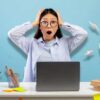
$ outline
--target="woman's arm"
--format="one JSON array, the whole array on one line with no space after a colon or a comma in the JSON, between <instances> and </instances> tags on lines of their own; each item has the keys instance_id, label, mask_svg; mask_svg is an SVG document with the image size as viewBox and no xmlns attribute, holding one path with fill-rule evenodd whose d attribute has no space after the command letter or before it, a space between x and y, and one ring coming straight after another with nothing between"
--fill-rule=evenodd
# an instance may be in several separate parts
<instances>
[{"instance_id":1,"label":"woman's arm","mask_svg":"<svg viewBox=\"0 0 100 100\"><path fill-rule=\"evenodd\" d=\"M43 10L43 9L39 11L36 18L34 22L30 23L32 22L27 22L21 25L17 26L13 28L8 32L8 36L13 43L14 43L24 51L26 55L28 53L29 47L31 43L32 39L30 39L26 37L25 38L25 33L31 29L36 26L38 26L39 22L39 18L41 13Z\"/></svg>"},{"instance_id":2,"label":"woman's arm","mask_svg":"<svg viewBox=\"0 0 100 100\"><path fill-rule=\"evenodd\" d=\"M88 34L87 33L84 29L78 26L67 23L64 23L61 27L66 31L71 33L71 36L67 37L66 39L68 44L69 52L71 53L84 42L87 37Z\"/></svg>"},{"instance_id":3,"label":"woman's arm","mask_svg":"<svg viewBox=\"0 0 100 100\"><path fill-rule=\"evenodd\" d=\"M59 24L63 30L64 29L66 31L71 33L71 36L67 37L66 40L68 44L69 52L71 53L84 42L87 37L88 33L82 28L76 25L74 25L67 23L63 23L63 22L59 13L57 11L58 16Z\"/></svg>"},{"instance_id":4,"label":"woman's arm","mask_svg":"<svg viewBox=\"0 0 100 100\"><path fill-rule=\"evenodd\" d=\"M29 46L31 42L32 41L28 38L24 36L27 31L33 28L32 23L31 22L27 22L23 24L15 27L11 29L8 33L8 36L10 40L14 43L25 52L26 55L28 52Z\"/></svg>"}]
</instances>

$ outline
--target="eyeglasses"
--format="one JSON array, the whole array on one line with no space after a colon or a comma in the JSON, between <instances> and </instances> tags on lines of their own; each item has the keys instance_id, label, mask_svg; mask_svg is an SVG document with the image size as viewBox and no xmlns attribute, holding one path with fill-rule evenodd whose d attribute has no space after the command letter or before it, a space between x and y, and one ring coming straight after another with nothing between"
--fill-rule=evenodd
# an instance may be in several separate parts
<instances>
[{"instance_id":1,"label":"eyeglasses","mask_svg":"<svg viewBox=\"0 0 100 100\"><path fill-rule=\"evenodd\" d=\"M48 27L49 23L47 21L43 21L39 23L41 24L40 25L44 27ZM56 27L58 24L58 22L56 21L51 21L50 24L51 27Z\"/></svg>"}]
</instances>

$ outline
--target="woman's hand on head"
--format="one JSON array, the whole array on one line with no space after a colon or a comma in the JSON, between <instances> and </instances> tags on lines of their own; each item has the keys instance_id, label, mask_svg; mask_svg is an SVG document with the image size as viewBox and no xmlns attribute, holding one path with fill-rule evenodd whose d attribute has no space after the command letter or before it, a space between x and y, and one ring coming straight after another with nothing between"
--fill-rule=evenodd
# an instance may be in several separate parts
<instances>
[{"instance_id":1,"label":"woman's hand on head","mask_svg":"<svg viewBox=\"0 0 100 100\"><path fill-rule=\"evenodd\" d=\"M39 20L40 16L44 9L40 9L38 13L37 14L35 21L32 23L33 27L39 25Z\"/></svg>"},{"instance_id":2,"label":"woman's hand on head","mask_svg":"<svg viewBox=\"0 0 100 100\"><path fill-rule=\"evenodd\" d=\"M57 10L58 20L59 25L62 25L63 24L63 20L62 20L61 16Z\"/></svg>"}]
</instances>

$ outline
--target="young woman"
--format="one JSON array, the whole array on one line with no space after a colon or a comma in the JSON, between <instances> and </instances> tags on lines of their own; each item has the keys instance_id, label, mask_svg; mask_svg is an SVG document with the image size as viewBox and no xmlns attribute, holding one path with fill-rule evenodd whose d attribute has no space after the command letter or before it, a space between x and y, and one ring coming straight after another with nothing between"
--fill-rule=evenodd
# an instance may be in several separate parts
<instances>
[{"instance_id":1,"label":"young woman","mask_svg":"<svg viewBox=\"0 0 100 100\"><path fill-rule=\"evenodd\" d=\"M78 26L67 23L63 23L60 16L57 12L50 8L51 9L48 9L40 10L37 16L35 21L31 23L32 22L27 22L21 25L17 26L9 31L8 34L8 35L12 42L16 44L18 47L22 49L27 56L27 60L24 74L24 78L23 81L36 81L36 62L39 61L70 61L70 55L77 47L83 43L83 42L87 37L87 33L85 30ZM34 38L31 38L25 37L25 33L34 27L38 26L36 27L38 27L37 31L34 36ZM65 30L66 32L70 32L72 34L69 36L63 36L61 32L61 28Z\"/></svg>"}]
</instances>

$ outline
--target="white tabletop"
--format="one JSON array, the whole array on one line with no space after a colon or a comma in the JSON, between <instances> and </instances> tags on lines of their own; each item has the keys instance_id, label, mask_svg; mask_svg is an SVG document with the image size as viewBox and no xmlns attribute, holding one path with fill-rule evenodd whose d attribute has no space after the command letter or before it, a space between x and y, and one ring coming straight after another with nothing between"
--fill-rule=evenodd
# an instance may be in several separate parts
<instances>
[{"instance_id":1,"label":"white tabletop","mask_svg":"<svg viewBox=\"0 0 100 100\"><path fill-rule=\"evenodd\" d=\"M8 87L8 83L6 82L0 82L0 97L18 97L16 96L20 97L18 96L29 97L91 97L95 94L99 94L98 93L100 94L100 92L94 91L91 85L90 86L90 82L81 82L80 85L80 90L78 91L57 91L43 92L37 92L35 88L36 84L36 83L33 82L29 83L30 82L25 83L27 82L23 83L25 82L20 83L20 86L27 90L28 91L22 92L3 92L2 90L9 88Z\"/></svg>"}]
</instances>

